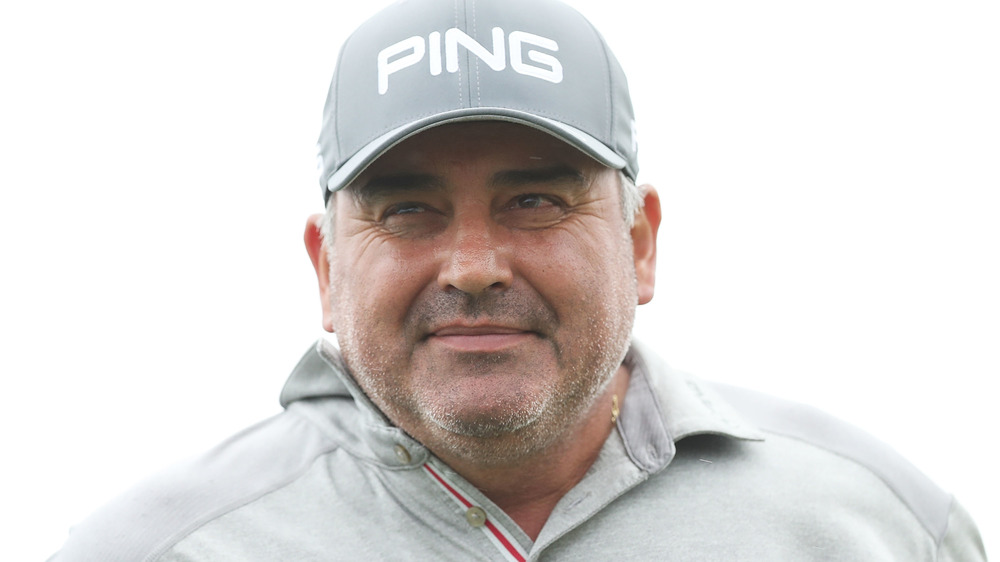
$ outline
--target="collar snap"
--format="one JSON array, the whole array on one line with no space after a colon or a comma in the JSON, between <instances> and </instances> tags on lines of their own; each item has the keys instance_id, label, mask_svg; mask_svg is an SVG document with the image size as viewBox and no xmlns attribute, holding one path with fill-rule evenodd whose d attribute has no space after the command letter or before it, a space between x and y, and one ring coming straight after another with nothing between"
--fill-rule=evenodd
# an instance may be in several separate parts
<instances>
[{"instance_id":1,"label":"collar snap","mask_svg":"<svg viewBox=\"0 0 1000 562\"><path fill-rule=\"evenodd\" d=\"M465 512L465 517L470 526L477 528L482 527L486 524L487 516L486 512L481 508L477 506L472 506Z\"/></svg>"},{"instance_id":2,"label":"collar snap","mask_svg":"<svg viewBox=\"0 0 1000 562\"><path fill-rule=\"evenodd\" d=\"M405 464L409 464L411 461L411 455L407 449L407 448L397 443L394 447L394 452L397 459L400 463Z\"/></svg>"}]
</instances>

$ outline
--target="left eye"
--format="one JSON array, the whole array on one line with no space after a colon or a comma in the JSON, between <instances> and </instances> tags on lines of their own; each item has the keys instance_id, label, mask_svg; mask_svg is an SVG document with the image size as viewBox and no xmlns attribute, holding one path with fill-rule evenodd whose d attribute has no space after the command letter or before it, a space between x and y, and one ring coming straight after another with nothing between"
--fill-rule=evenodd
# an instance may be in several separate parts
<instances>
[{"instance_id":1,"label":"left eye","mask_svg":"<svg viewBox=\"0 0 1000 562\"><path fill-rule=\"evenodd\" d=\"M541 207L545 205L551 205L552 201L540 195L532 194L525 194L514 199L512 206L519 208L530 208L532 209Z\"/></svg>"},{"instance_id":2,"label":"left eye","mask_svg":"<svg viewBox=\"0 0 1000 562\"><path fill-rule=\"evenodd\" d=\"M414 214L426 212L426 208L416 203L400 203L393 206L386 210L385 215L387 217L393 215L399 215Z\"/></svg>"},{"instance_id":3,"label":"left eye","mask_svg":"<svg viewBox=\"0 0 1000 562\"><path fill-rule=\"evenodd\" d=\"M530 193L514 195L501 213L502 219L508 226L523 229L537 229L550 227L564 219L568 211L568 206L560 199L551 195Z\"/></svg>"}]
</instances>

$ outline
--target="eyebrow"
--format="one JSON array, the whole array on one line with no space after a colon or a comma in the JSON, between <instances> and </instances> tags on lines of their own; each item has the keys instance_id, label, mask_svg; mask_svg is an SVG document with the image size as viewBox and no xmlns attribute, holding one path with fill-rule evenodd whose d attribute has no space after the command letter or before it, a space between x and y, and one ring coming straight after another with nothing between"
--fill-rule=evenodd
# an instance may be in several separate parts
<instances>
[{"instance_id":1,"label":"eyebrow","mask_svg":"<svg viewBox=\"0 0 1000 562\"><path fill-rule=\"evenodd\" d=\"M364 184L350 186L349 191L359 205L370 205L382 198L401 193L431 190L445 190L444 178L430 174L412 173L397 173L370 177ZM556 165L551 167L504 170L494 173L487 182L488 188L521 187L536 184L562 184L574 191L584 191L590 186L585 175L579 170L567 165Z\"/></svg>"},{"instance_id":2,"label":"eyebrow","mask_svg":"<svg viewBox=\"0 0 1000 562\"><path fill-rule=\"evenodd\" d=\"M370 205L379 199L400 193L429 190L444 190L444 182L438 177L430 174L398 173L371 177L363 185L350 185L349 192L358 204L363 206Z\"/></svg>"},{"instance_id":3,"label":"eyebrow","mask_svg":"<svg viewBox=\"0 0 1000 562\"><path fill-rule=\"evenodd\" d=\"M584 174L579 170L566 165L556 165L551 167L501 171L494 174L489 183L491 187L517 187L534 184L543 184L564 183L581 188L585 188L588 182Z\"/></svg>"}]
</instances>

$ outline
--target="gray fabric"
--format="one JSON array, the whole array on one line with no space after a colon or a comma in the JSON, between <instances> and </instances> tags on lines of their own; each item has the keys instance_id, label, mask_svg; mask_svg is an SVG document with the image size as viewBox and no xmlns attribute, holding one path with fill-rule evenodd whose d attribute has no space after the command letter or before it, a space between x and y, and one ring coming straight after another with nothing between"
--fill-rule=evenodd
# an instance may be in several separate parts
<instances>
[{"instance_id":1,"label":"gray fabric","mask_svg":"<svg viewBox=\"0 0 1000 562\"><path fill-rule=\"evenodd\" d=\"M962 507L953 501L950 510L947 529L939 547L938 562L960 562L972 560L985 560L986 556L983 544L977 528L970 516Z\"/></svg>"},{"instance_id":2,"label":"gray fabric","mask_svg":"<svg viewBox=\"0 0 1000 562\"><path fill-rule=\"evenodd\" d=\"M659 410L660 406L653 393L646 366L635 354L631 354L625 359L631 373L627 395L628 405L624 404L617 425L618 430L622 433L628 457L641 469L647 472L653 472L665 466L675 454L674 441L666 426L665 418ZM646 445L642 447L629 448L630 443ZM654 411L659 415L643 415Z\"/></svg>"},{"instance_id":3,"label":"gray fabric","mask_svg":"<svg viewBox=\"0 0 1000 562\"><path fill-rule=\"evenodd\" d=\"M327 345L323 340L319 340L305 353L290 375L279 396L279 404L286 409L291 403L309 398L344 396L350 396L348 382L341 377L329 376L330 370L339 370L344 368L341 364L328 365L328 361L334 360L325 358L319 351L322 346ZM327 353L325 357L334 357Z\"/></svg>"},{"instance_id":4,"label":"gray fabric","mask_svg":"<svg viewBox=\"0 0 1000 562\"><path fill-rule=\"evenodd\" d=\"M439 472L528 553L528 560L842 560L973 561L986 559L975 526L960 507L896 455L853 428L799 406L726 387L715 387L669 369L653 354L636 344L626 360L633 374L617 426L582 481L562 498L534 543L486 497L399 429L391 426L357 388L331 347L317 344L300 362L281 395L289 401L285 413L231 439L204 457L151 481L78 526L56 560L155 561L159 562L372 559L437 560L504 559L482 531L467 524L463 509L426 474L424 462Z\"/></svg>"},{"instance_id":5,"label":"gray fabric","mask_svg":"<svg viewBox=\"0 0 1000 562\"><path fill-rule=\"evenodd\" d=\"M741 412L761 428L775 433L801 440L862 464L883 480L909 507L937 543L942 539L948 526L949 510L952 498L934 485L927 477L889 448L865 433L816 410L800 405L793 406L762 394L729 386L716 385L726 398L740 408Z\"/></svg>"},{"instance_id":6,"label":"gray fabric","mask_svg":"<svg viewBox=\"0 0 1000 562\"><path fill-rule=\"evenodd\" d=\"M54 560L105 561L158 560L160 554L206 523L226 513L237 510L261 496L300 477L318 456L335 448L337 444L327 439L302 417L287 414L275 417L250 428L226 441L191 463L178 466L140 485L101 509L80 525L74 527L61 553Z\"/></svg>"}]
</instances>

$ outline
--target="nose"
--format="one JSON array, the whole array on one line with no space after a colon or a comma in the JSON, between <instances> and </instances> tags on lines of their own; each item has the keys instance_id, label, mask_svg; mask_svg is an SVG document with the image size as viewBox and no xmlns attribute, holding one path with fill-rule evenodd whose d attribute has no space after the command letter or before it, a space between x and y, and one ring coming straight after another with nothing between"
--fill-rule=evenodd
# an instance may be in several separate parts
<instances>
[{"instance_id":1,"label":"nose","mask_svg":"<svg viewBox=\"0 0 1000 562\"><path fill-rule=\"evenodd\" d=\"M438 278L439 286L445 290L457 290L470 294L477 294L489 291L501 291L509 288L513 280L513 275L510 265L510 248L497 233L491 231L490 225L481 221L466 221L462 224L453 225L454 231L450 244L443 248L444 255Z\"/></svg>"}]
</instances>

